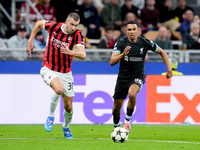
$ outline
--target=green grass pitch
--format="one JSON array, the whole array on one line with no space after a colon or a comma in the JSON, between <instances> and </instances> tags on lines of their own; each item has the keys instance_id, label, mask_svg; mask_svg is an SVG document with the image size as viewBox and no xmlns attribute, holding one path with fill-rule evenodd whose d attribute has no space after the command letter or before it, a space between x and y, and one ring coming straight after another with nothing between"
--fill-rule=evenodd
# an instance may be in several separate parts
<instances>
[{"instance_id":1,"label":"green grass pitch","mask_svg":"<svg viewBox=\"0 0 200 150\"><path fill-rule=\"evenodd\" d=\"M64 139L62 128L60 124L58 125L54 125L52 132L46 132L43 125L0 125L0 150L127 150L187 150L200 150L200 126L196 125L132 125L131 128L132 130L129 134L128 140L124 143L114 143L111 139L110 135L113 129L113 125L70 125L70 129L75 139Z\"/></svg>"}]
</instances>

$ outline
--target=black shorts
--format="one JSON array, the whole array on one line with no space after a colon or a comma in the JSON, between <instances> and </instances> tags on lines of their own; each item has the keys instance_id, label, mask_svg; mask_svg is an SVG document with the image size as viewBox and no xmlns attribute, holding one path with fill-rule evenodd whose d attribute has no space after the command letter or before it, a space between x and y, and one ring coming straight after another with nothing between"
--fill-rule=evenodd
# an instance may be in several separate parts
<instances>
[{"instance_id":1,"label":"black shorts","mask_svg":"<svg viewBox=\"0 0 200 150\"><path fill-rule=\"evenodd\" d=\"M128 93L128 91L131 85L136 84L137 86L138 84L140 91L142 87L145 82L145 79L138 78L134 78L128 81L120 81L118 78L117 81L115 88L115 92L113 96L114 99L125 99L127 97Z\"/></svg>"}]
</instances>

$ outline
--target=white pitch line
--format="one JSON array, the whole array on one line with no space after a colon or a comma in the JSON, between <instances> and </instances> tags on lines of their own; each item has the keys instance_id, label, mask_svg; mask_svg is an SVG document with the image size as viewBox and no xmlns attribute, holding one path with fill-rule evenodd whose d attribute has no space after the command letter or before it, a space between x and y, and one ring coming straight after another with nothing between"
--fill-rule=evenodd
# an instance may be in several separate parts
<instances>
[{"instance_id":1,"label":"white pitch line","mask_svg":"<svg viewBox=\"0 0 200 150\"><path fill-rule=\"evenodd\" d=\"M166 143L171 143L186 144L200 144L200 142L196 142L180 141L170 141L154 140L150 140L146 139L148 140L136 139L128 139L128 141L132 141L147 142L151 142ZM27 140L42 139L61 139L59 138L0 138L0 140ZM112 140L109 138L74 138L70 140L76 139L75 140L79 139L86 140Z\"/></svg>"}]
</instances>

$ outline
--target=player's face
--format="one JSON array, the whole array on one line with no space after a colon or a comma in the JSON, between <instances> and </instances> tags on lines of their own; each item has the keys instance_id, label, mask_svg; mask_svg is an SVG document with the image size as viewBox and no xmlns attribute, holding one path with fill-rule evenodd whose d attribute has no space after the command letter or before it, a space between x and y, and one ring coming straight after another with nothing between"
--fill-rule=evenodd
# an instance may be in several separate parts
<instances>
[{"instance_id":1,"label":"player's face","mask_svg":"<svg viewBox=\"0 0 200 150\"><path fill-rule=\"evenodd\" d=\"M136 24L128 24L126 30L129 40L133 41L137 40L137 38L138 28Z\"/></svg>"},{"instance_id":2,"label":"player's face","mask_svg":"<svg viewBox=\"0 0 200 150\"><path fill-rule=\"evenodd\" d=\"M76 31L79 24L79 21L76 21L72 18L67 18L66 23L66 30L68 34L71 34L75 32Z\"/></svg>"}]
</instances>

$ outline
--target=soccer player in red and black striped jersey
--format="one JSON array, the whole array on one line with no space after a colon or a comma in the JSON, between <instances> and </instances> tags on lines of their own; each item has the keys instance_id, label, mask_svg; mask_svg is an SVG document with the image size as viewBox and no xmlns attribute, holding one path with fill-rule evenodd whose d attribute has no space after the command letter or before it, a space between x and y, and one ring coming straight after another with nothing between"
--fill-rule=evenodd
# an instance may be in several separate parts
<instances>
[{"instance_id":1,"label":"soccer player in red and black striped jersey","mask_svg":"<svg viewBox=\"0 0 200 150\"><path fill-rule=\"evenodd\" d=\"M64 137L68 139L73 137L69 128L69 124L71 120L73 112L72 102L74 94L73 87L73 78L71 70L71 65L73 57L76 57L84 60L86 56L85 48L84 44L84 39L83 35L81 31L77 29L78 25L79 25L80 19L79 15L75 13L70 13L67 18L65 23L58 23L49 21L41 20L37 22L33 29L28 42L27 51L30 58L31 58L31 52L33 49L33 45L32 43L35 36L41 27L42 28L48 31L48 40L44 57L43 66L40 71L40 73L45 83L53 89L55 93L51 96L51 100L50 111L47 119L45 125L45 130L51 132L53 124L55 115L55 110L59 100L60 95L63 99L64 111L64 118L65 120L63 125ZM73 51L73 47L76 45L78 51Z\"/></svg>"}]
</instances>

